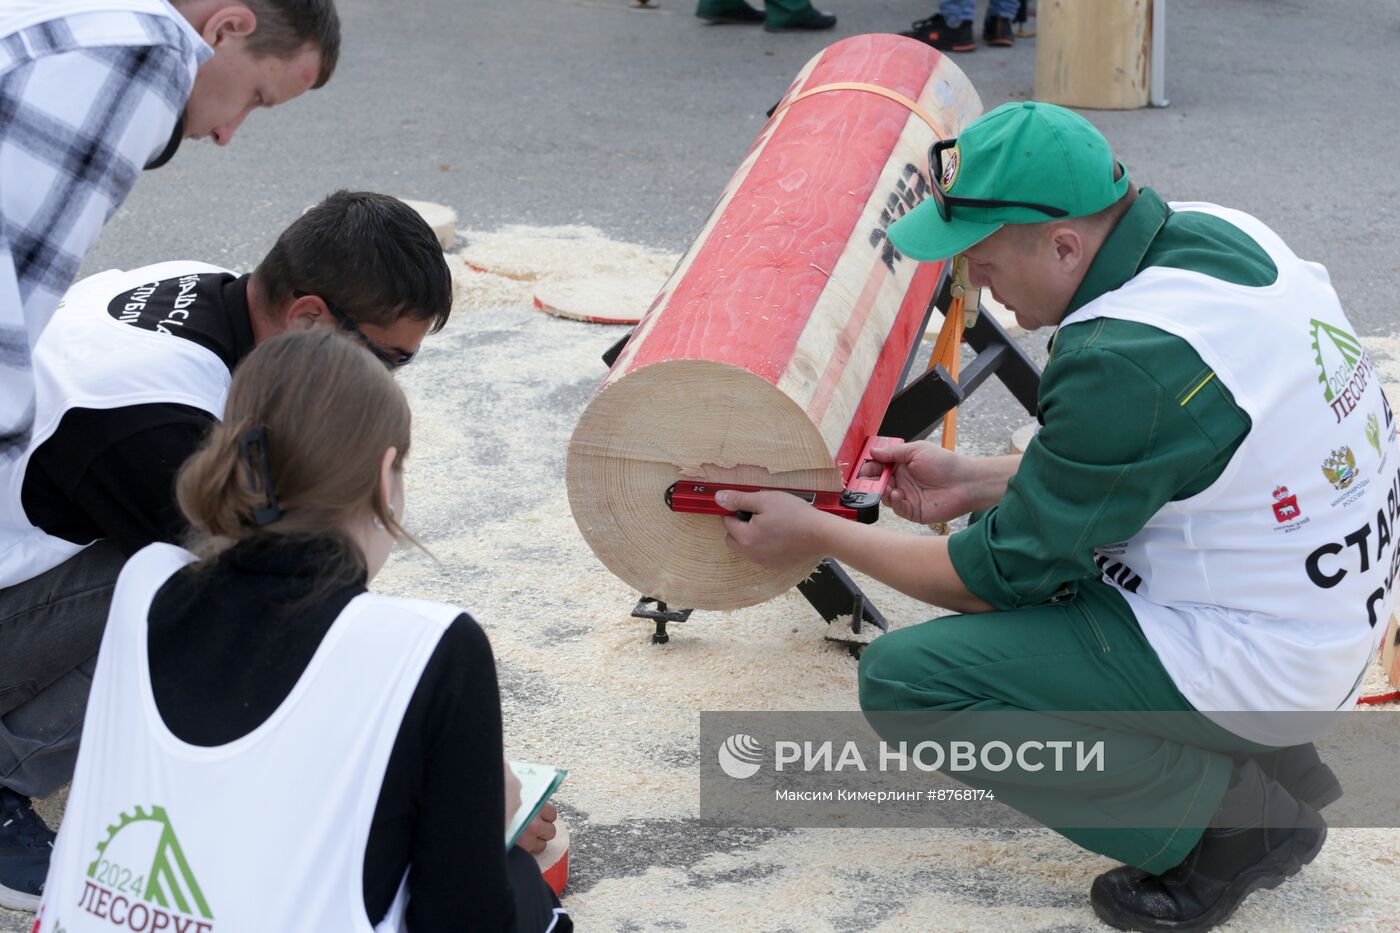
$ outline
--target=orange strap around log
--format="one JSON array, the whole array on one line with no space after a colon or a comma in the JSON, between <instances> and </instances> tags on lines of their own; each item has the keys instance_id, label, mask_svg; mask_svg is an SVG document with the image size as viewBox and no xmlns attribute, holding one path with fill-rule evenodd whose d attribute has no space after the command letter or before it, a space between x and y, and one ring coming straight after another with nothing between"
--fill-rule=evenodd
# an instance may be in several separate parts
<instances>
[{"instance_id":1,"label":"orange strap around log","mask_svg":"<svg viewBox=\"0 0 1400 933\"><path fill-rule=\"evenodd\" d=\"M771 116L770 121L787 109L798 102L819 94L839 90L855 90L875 94L900 104L917 116L931 128L940 140L948 138L948 134L929 112L915 101L900 93L878 85L856 82L834 82L805 90L776 108Z\"/></svg>"}]
</instances>

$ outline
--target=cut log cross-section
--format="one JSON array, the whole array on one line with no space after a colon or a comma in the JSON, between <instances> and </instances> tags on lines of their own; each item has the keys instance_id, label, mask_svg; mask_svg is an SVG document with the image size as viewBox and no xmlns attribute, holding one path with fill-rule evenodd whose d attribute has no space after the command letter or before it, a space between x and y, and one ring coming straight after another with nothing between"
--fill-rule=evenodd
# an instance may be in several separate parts
<instances>
[{"instance_id":1,"label":"cut log cross-section","mask_svg":"<svg viewBox=\"0 0 1400 933\"><path fill-rule=\"evenodd\" d=\"M719 517L671 513L664 501L665 490L679 478L818 490L840 490L865 440L881 423L942 272L942 264L919 264L895 251L884 233L890 222L913 207L928 191L927 152L933 140L957 134L982 108L966 75L938 52L919 42L890 35L868 35L840 41L808 62L742 162L701 232L655 300L581 418L568 445L567 484L571 508L582 534L604 565L640 592L683 607L723 610L756 604L787 590L813 570L811 566L763 569L728 551Z\"/></svg>"}]
</instances>

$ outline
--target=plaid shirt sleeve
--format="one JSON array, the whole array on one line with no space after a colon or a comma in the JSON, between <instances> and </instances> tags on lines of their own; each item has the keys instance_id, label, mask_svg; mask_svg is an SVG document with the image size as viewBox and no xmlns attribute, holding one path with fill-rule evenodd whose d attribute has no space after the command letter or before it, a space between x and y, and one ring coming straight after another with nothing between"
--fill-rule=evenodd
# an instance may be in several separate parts
<instances>
[{"instance_id":1,"label":"plaid shirt sleeve","mask_svg":"<svg viewBox=\"0 0 1400 933\"><path fill-rule=\"evenodd\" d=\"M189 97L197 65L212 53L171 19L146 13L107 11L40 23L0 37L0 461L16 455L27 439L34 412L31 351L105 222L127 196L140 170L165 148Z\"/></svg>"}]
</instances>

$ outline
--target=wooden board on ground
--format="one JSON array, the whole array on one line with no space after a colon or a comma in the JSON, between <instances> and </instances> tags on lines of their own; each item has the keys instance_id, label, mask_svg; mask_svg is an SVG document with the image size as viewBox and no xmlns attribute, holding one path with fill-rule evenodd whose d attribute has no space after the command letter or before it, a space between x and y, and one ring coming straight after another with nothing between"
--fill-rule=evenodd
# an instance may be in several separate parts
<instances>
[{"instance_id":1,"label":"wooden board on ground","mask_svg":"<svg viewBox=\"0 0 1400 933\"><path fill-rule=\"evenodd\" d=\"M455 243L457 215L453 209L444 205L431 202L412 200L407 200L403 202L420 214L433 230L441 248L446 250Z\"/></svg>"},{"instance_id":2,"label":"wooden board on ground","mask_svg":"<svg viewBox=\"0 0 1400 933\"><path fill-rule=\"evenodd\" d=\"M693 246L682 259L578 423L569 446L566 480L572 513L586 541L606 567L641 593L684 608L729 609L761 603L792 587L815 568L810 565L763 569L728 550L720 517L672 513L664 501L667 487L685 479L809 490L840 490L867 438L880 424L942 273L941 264L916 263L890 248L884 229L928 194L927 151L934 139L955 136L982 108L969 80L951 61L924 44L892 35L865 35L837 42L807 64L745 158ZM940 125L935 130L905 104L869 90L843 88L796 99L815 88L848 82L870 83L914 101Z\"/></svg>"},{"instance_id":3,"label":"wooden board on ground","mask_svg":"<svg viewBox=\"0 0 1400 933\"><path fill-rule=\"evenodd\" d=\"M539 281L535 286L534 307L556 316L595 323L616 324L637 324L657 295L659 283L654 279L620 275L597 274L576 278L553 277Z\"/></svg>"},{"instance_id":4,"label":"wooden board on ground","mask_svg":"<svg viewBox=\"0 0 1400 933\"><path fill-rule=\"evenodd\" d=\"M650 305L679 259L677 255L610 239L594 227L579 225L544 227L509 225L493 231L463 231L467 243L453 258L470 272L506 280L526 287L527 300L547 313L583 320L610 323L635 323Z\"/></svg>"}]
</instances>

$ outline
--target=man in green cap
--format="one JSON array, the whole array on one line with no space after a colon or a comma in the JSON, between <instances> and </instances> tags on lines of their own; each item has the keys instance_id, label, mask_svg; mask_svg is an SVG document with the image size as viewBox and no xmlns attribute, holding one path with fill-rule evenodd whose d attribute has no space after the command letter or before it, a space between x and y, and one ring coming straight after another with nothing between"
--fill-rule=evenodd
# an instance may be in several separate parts
<instances>
[{"instance_id":1,"label":"man in green cap","mask_svg":"<svg viewBox=\"0 0 1400 933\"><path fill-rule=\"evenodd\" d=\"M1203 203L1168 204L1151 189L1137 190L1099 132L1080 116L1053 105L1030 102L1000 106L931 150L932 196L890 227L889 238L904 255L924 262L965 255L971 285L989 288L1025 328L1056 327L1038 395L1041 430L1022 456L974 458L920 442L875 451L894 470L886 501L903 519L932 524L974 512L966 529L944 538L843 521L784 493L720 493L720 505L752 518L725 517L730 547L764 566L789 567L829 555L924 601L964 613L889 632L866 648L859 667L860 700L874 724L883 711L1113 711L1112 725L1082 723L1084 736L1107 739L1113 766L1054 788L1038 773L974 771L958 775L1088 848L1127 863L1095 879L1090 900L1099 918L1120 929L1203 931L1225 921L1251 891L1277 885L1317 856L1327 833L1318 811L1342 792L1310 743L1353 706L1392 609L1400 483L1394 421L1370 362L1321 266L1301 260L1264 224L1245 213Z\"/></svg>"}]
</instances>

